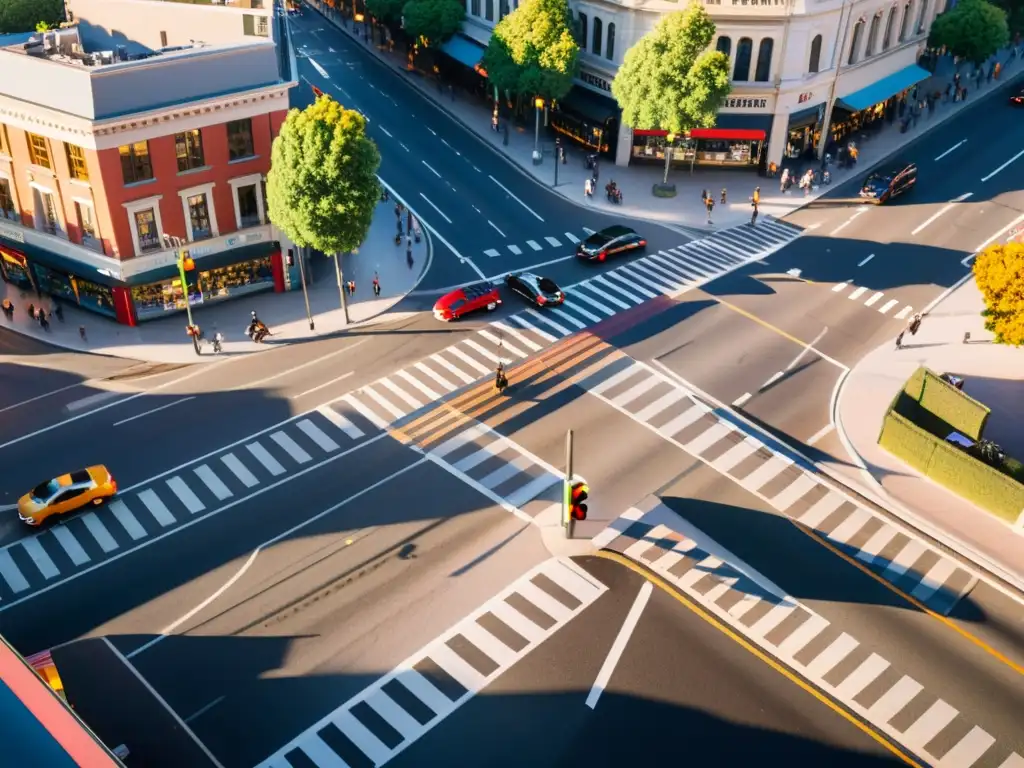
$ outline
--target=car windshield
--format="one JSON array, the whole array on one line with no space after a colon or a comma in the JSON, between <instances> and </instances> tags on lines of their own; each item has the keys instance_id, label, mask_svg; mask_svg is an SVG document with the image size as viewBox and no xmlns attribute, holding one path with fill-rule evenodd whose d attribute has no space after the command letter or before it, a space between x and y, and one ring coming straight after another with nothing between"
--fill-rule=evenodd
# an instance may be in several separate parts
<instances>
[{"instance_id":1,"label":"car windshield","mask_svg":"<svg viewBox=\"0 0 1024 768\"><path fill-rule=\"evenodd\" d=\"M60 486L56 479L52 479L39 485L32 490L31 494L33 498L39 501L46 501L55 495L60 490Z\"/></svg>"},{"instance_id":2,"label":"car windshield","mask_svg":"<svg viewBox=\"0 0 1024 768\"><path fill-rule=\"evenodd\" d=\"M545 278L540 278L538 282L538 286L541 291L546 294L553 294L558 292L559 290L558 286L551 279Z\"/></svg>"},{"instance_id":3,"label":"car windshield","mask_svg":"<svg viewBox=\"0 0 1024 768\"><path fill-rule=\"evenodd\" d=\"M589 248L600 248L608 244L612 239L612 238L602 233L594 233L585 241L584 245Z\"/></svg>"}]
</instances>

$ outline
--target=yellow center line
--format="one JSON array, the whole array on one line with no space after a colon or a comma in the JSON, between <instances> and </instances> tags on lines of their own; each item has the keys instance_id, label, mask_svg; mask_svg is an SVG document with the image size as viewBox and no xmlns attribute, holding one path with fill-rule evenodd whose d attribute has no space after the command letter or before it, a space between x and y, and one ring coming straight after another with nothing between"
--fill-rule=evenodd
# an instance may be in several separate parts
<instances>
[{"instance_id":1,"label":"yellow center line","mask_svg":"<svg viewBox=\"0 0 1024 768\"><path fill-rule=\"evenodd\" d=\"M897 744L797 675L756 646L730 627L719 620L664 580L617 552L602 550L596 556L616 562L630 569L668 594L696 615L721 632L764 663L849 722L912 768L926 768Z\"/></svg>"}]
</instances>

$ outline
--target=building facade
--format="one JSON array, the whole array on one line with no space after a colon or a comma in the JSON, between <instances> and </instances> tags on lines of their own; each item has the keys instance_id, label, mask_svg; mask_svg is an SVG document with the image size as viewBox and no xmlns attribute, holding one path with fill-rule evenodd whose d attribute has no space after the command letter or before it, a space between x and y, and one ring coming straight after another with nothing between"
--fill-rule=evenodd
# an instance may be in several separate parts
<instances>
[{"instance_id":1,"label":"building facade","mask_svg":"<svg viewBox=\"0 0 1024 768\"><path fill-rule=\"evenodd\" d=\"M626 52L667 13L680 10L680 4L667 0L571 0L581 52L580 69L574 89L560 106L568 115L550 117L554 129L591 148L612 153L620 166L635 162L663 162L667 150L676 164L759 168L803 155L809 156L875 114L886 101L898 97L930 74L918 65L932 21L945 6L945 0L702 0L718 29L714 47L730 56L732 91L713 129L692 132L668 145L663 131L634 131L618 124L619 111L611 96L611 84ZM482 52L497 21L517 6L519 0L468 0L464 36Z\"/></svg>"},{"instance_id":2,"label":"building facade","mask_svg":"<svg viewBox=\"0 0 1024 768\"><path fill-rule=\"evenodd\" d=\"M0 277L28 292L45 294L131 325L198 305L262 290L287 290L295 282L281 255L278 235L267 219L264 189L272 142L287 114L290 82L281 79L269 13L130 0L90 0L74 7L75 25L0 47L0 70L6 73L0 88ZM177 261L184 248L196 264L183 287L178 276ZM202 43L185 37L198 28L208 39Z\"/></svg>"}]
</instances>

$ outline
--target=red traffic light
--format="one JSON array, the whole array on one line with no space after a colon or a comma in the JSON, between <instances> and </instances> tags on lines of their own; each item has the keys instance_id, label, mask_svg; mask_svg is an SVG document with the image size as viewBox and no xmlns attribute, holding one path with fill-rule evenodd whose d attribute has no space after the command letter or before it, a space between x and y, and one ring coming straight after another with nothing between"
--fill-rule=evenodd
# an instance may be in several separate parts
<instances>
[{"instance_id":1,"label":"red traffic light","mask_svg":"<svg viewBox=\"0 0 1024 768\"><path fill-rule=\"evenodd\" d=\"M575 520L586 520L588 508L588 506L585 502L589 497L589 487L585 482L579 481L572 484L570 488L570 515Z\"/></svg>"},{"instance_id":2,"label":"red traffic light","mask_svg":"<svg viewBox=\"0 0 1024 768\"><path fill-rule=\"evenodd\" d=\"M183 260L183 268L186 272L195 270L195 265L194 260L190 257L186 256Z\"/></svg>"}]
</instances>

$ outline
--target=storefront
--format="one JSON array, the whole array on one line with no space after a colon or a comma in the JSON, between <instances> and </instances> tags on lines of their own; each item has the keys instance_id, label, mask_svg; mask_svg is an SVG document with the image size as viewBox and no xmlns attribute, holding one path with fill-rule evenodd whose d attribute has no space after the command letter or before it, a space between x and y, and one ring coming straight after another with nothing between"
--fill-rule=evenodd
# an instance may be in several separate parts
<instances>
[{"instance_id":1,"label":"storefront","mask_svg":"<svg viewBox=\"0 0 1024 768\"><path fill-rule=\"evenodd\" d=\"M821 103L800 110L790 114L787 129L786 143L783 154L784 159L793 161L808 160L813 157L820 135L821 123L824 117L825 105Z\"/></svg>"},{"instance_id":2,"label":"storefront","mask_svg":"<svg viewBox=\"0 0 1024 768\"><path fill-rule=\"evenodd\" d=\"M558 134L566 137L574 143L591 151L607 155L614 153L618 138L620 109L610 94L610 84L595 74L582 71L579 77L594 88L577 85L562 99L556 102L548 117L548 125Z\"/></svg>"},{"instance_id":3,"label":"storefront","mask_svg":"<svg viewBox=\"0 0 1024 768\"><path fill-rule=\"evenodd\" d=\"M758 170L763 164L772 119L770 115L740 115L727 113L719 115L714 128L693 130L687 135L674 137L673 141L669 143L666 131L637 129L633 131L632 150L632 161L664 165L666 151L670 152L670 163L677 167L704 168L710 167Z\"/></svg>"},{"instance_id":4,"label":"storefront","mask_svg":"<svg viewBox=\"0 0 1024 768\"><path fill-rule=\"evenodd\" d=\"M921 101L928 96L924 92L916 93L919 84L930 78L932 73L914 63L867 86L841 96L836 100L828 133L830 140L838 144L860 133L873 131L881 127L885 121L892 122L902 111L914 95ZM908 104L912 109L915 104Z\"/></svg>"}]
</instances>

